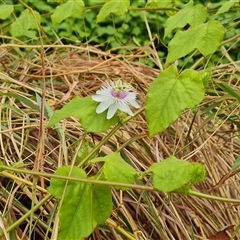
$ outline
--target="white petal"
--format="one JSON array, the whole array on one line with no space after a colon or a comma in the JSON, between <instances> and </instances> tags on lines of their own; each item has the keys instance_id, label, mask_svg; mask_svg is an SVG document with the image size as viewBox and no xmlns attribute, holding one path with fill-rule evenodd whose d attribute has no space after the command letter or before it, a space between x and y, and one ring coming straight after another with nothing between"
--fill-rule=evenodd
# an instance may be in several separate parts
<instances>
[{"instance_id":1,"label":"white petal","mask_svg":"<svg viewBox=\"0 0 240 240\"><path fill-rule=\"evenodd\" d=\"M140 106L136 101L136 97L137 93L129 92L128 93L125 99L124 100L129 103L134 107L136 108L140 108Z\"/></svg>"},{"instance_id":2,"label":"white petal","mask_svg":"<svg viewBox=\"0 0 240 240\"><path fill-rule=\"evenodd\" d=\"M133 92L130 92L132 88L126 84L125 86L122 81L119 80L118 82L104 82L104 83L101 89L97 90L95 95L91 97L95 102L100 102L96 110L97 113L101 113L108 109L107 114L107 119L111 119L114 115L118 109L128 114L133 116L134 115L129 106L130 105L131 105L136 108L140 108L140 106L137 102L136 99L137 93ZM126 96L123 93L122 98L117 95L114 97L112 94L112 90L119 91L117 90L121 91L120 90L125 92Z\"/></svg>"},{"instance_id":3,"label":"white petal","mask_svg":"<svg viewBox=\"0 0 240 240\"><path fill-rule=\"evenodd\" d=\"M94 95L93 94L92 99L97 102L110 101L111 99L111 97L110 96L102 95Z\"/></svg>"},{"instance_id":4,"label":"white petal","mask_svg":"<svg viewBox=\"0 0 240 240\"><path fill-rule=\"evenodd\" d=\"M129 114L129 115L133 116L134 114L133 113L127 104L123 102L119 102L118 104L118 108L122 111Z\"/></svg>"},{"instance_id":5,"label":"white petal","mask_svg":"<svg viewBox=\"0 0 240 240\"><path fill-rule=\"evenodd\" d=\"M109 109L109 107L111 103L110 101L104 101L100 103L97 108L96 111L98 114L104 112L108 107Z\"/></svg>"},{"instance_id":6,"label":"white petal","mask_svg":"<svg viewBox=\"0 0 240 240\"><path fill-rule=\"evenodd\" d=\"M101 89L96 91L96 94L102 95L106 95L111 96L111 89L107 88L109 89Z\"/></svg>"},{"instance_id":7,"label":"white petal","mask_svg":"<svg viewBox=\"0 0 240 240\"><path fill-rule=\"evenodd\" d=\"M127 94L127 98L132 99L136 99L137 93L133 92L128 92Z\"/></svg>"},{"instance_id":8,"label":"white petal","mask_svg":"<svg viewBox=\"0 0 240 240\"><path fill-rule=\"evenodd\" d=\"M114 103L110 105L107 113L107 119L111 119L114 115L116 112L118 108L118 105L115 101Z\"/></svg>"},{"instance_id":9,"label":"white petal","mask_svg":"<svg viewBox=\"0 0 240 240\"><path fill-rule=\"evenodd\" d=\"M131 100L129 100L129 102L132 106L136 108L140 108L141 106L137 103L135 99Z\"/></svg>"}]
</instances>

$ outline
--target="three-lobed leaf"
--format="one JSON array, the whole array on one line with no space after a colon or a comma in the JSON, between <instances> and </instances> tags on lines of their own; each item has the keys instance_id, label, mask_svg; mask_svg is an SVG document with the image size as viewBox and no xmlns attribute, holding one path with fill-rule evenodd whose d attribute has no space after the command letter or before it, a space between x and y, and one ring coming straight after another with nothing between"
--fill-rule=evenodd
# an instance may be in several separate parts
<instances>
[{"instance_id":1,"label":"three-lobed leaf","mask_svg":"<svg viewBox=\"0 0 240 240\"><path fill-rule=\"evenodd\" d=\"M14 9L14 6L12 5L5 5L1 4L0 7L0 19L4 20L5 19L10 16Z\"/></svg>"},{"instance_id":2,"label":"three-lobed leaf","mask_svg":"<svg viewBox=\"0 0 240 240\"><path fill-rule=\"evenodd\" d=\"M50 186L48 188L49 192L53 195L58 198L62 198L66 183L66 180L62 179L52 178L50 182ZM64 167L57 169L55 173L57 175L64 176L68 176L82 178L86 178L87 176L85 172L81 169L76 167L73 167L71 170L70 166L64 166ZM73 181L69 181L67 187L67 191L72 192L70 191L74 191L75 186L77 185L81 186L82 183L77 182L77 183Z\"/></svg>"},{"instance_id":3,"label":"three-lobed leaf","mask_svg":"<svg viewBox=\"0 0 240 240\"><path fill-rule=\"evenodd\" d=\"M81 0L68 0L67 2L57 7L51 17L53 24L61 23L63 20L68 18L72 16L73 17L78 18L82 16L84 12L85 8L85 5L83 1Z\"/></svg>"},{"instance_id":4,"label":"three-lobed leaf","mask_svg":"<svg viewBox=\"0 0 240 240\"><path fill-rule=\"evenodd\" d=\"M127 12L130 5L130 0L108 0L110 1L106 1L106 2L101 9L97 17L97 23L102 22L104 21L106 17L112 13L118 16L122 16L123 15Z\"/></svg>"},{"instance_id":5,"label":"three-lobed leaf","mask_svg":"<svg viewBox=\"0 0 240 240\"><path fill-rule=\"evenodd\" d=\"M92 193L93 211L95 219L98 224L103 224L110 215L112 211L113 205L112 198L111 187L107 186L96 185L92 185Z\"/></svg>"},{"instance_id":6,"label":"three-lobed leaf","mask_svg":"<svg viewBox=\"0 0 240 240\"><path fill-rule=\"evenodd\" d=\"M39 26L41 21L41 17L39 13L36 11L30 11L26 9L21 14L10 26L10 31L11 35L15 37L24 36L33 37L31 31L28 30L30 29L38 29Z\"/></svg>"},{"instance_id":7,"label":"three-lobed leaf","mask_svg":"<svg viewBox=\"0 0 240 240\"><path fill-rule=\"evenodd\" d=\"M104 162L103 170L107 181L122 183L133 184L135 181L135 177L137 176L138 172L121 157L120 153L111 153L105 157L101 157L93 159L90 161L91 163L100 162ZM122 187L114 187L118 189L126 190L128 188Z\"/></svg>"},{"instance_id":8,"label":"three-lobed leaf","mask_svg":"<svg viewBox=\"0 0 240 240\"><path fill-rule=\"evenodd\" d=\"M146 171L152 173L153 177L153 187L158 190L165 192L182 191L190 189L192 183L198 183L204 180L205 176L205 170L204 166L198 163L190 163L184 160L178 159L172 156L166 159L161 162L152 164L150 168Z\"/></svg>"},{"instance_id":9,"label":"three-lobed leaf","mask_svg":"<svg viewBox=\"0 0 240 240\"><path fill-rule=\"evenodd\" d=\"M67 118L71 116L79 118L82 125L82 126L86 132L102 132L108 129L118 121L117 115L112 118L113 119L107 120L106 115L106 111L100 114L96 114L96 109L98 105L98 103L92 100L91 96L83 98L77 97L76 97L66 104L62 109L55 111L48 124L47 127L51 127L57 123L61 120Z\"/></svg>"},{"instance_id":10,"label":"three-lobed leaf","mask_svg":"<svg viewBox=\"0 0 240 240\"><path fill-rule=\"evenodd\" d=\"M193 6L193 2L189 2L186 6L174 15L168 18L166 24L165 32L164 37L165 37L173 30L177 28L182 28L188 24L193 27L198 25L204 22L207 18L207 12L204 6L200 4Z\"/></svg>"},{"instance_id":11,"label":"three-lobed leaf","mask_svg":"<svg viewBox=\"0 0 240 240\"><path fill-rule=\"evenodd\" d=\"M221 41L222 41L225 33L225 30L221 23L215 20L210 20L209 22L202 24L196 26L192 28L185 31L178 31L174 37L169 43L168 50L168 54L166 62L169 63L173 62L178 59L185 56L189 53L196 49L200 51L204 56L206 56L215 52L219 46Z\"/></svg>"},{"instance_id":12,"label":"three-lobed leaf","mask_svg":"<svg viewBox=\"0 0 240 240\"><path fill-rule=\"evenodd\" d=\"M68 240L82 239L86 237L93 231L97 224L104 223L106 219L110 216L112 209L112 203L111 190L109 186L105 186L93 185L86 183L76 182L72 181L68 181L61 179L52 178L50 182L50 186L48 189L55 197L59 198L63 198L60 210L59 209L60 222L59 239L61 240L70 239ZM65 166L57 170L55 174L64 176L68 176L82 178L86 178L86 174L83 170L76 167Z\"/></svg>"},{"instance_id":13,"label":"three-lobed leaf","mask_svg":"<svg viewBox=\"0 0 240 240\"><path fill-rule=\"evenodd\" d=\"M204 94L204 87L202 81L201 74L193 70L188 69L179 74L176 67L173 65L165 70L161 72L159 76L153 83L150 87L147 94L145 111L146 109L146 119L148 124L149 134L151 138L153 135L163 131L179 117L184 109L189 108L193 108L203 100Z\"/></svg>"},{"instance_id":14,"label":"three-lobed leaf","mask_svg":"<svg viewBox=\"0 0 240 240\"><path fill-rule=\"evenodd\" d=\"M104 167L104 172L105 176L108 181L124 183L132 184L135 182L135 178L137 174L137 172L132 166L125 162L122 158L119 153L112 153L106 157ZM127 189L125 188L120 188L123 189Z\"/></svg>"},{"instance_id":15,"label":"three-lobed leaf","mask_svg":"<svg viewBox=\"0 0 240 240\"><path fill-rule=\"evenodd\" d=\"M63 198L62 204L59 213L60 218L60 222L59 239L61 240L67 239L72 240L77 239L81 239L88 236L92 231L96 225L96 221L94 219L92 211L91 196L91 192L90 185L88 184L78 182L70 181L67 182L66 180L52 178L48 189L51 194L58 198ZM76 167L65 166L65 167L58 169L54 174L65 176L77 177L82 178L86 178L86 174L83 170Z\"/></svg>"},{"instance_id":16,"label":"three-lobed leaf","mask_svg":"<svg viewBox=\"0 0 240 240\"><path fill-rule=\"evenodd\" d=\"M70 239L68 240L82 239L88 236L93 231L97 224L96 219L95 221L92 203L93 202L91 190L91 185L87 184L80 183L76 183L74 188L71 188L72 192L66 190L59 214L60 218L60 222L59 239L61 240Z\"/></svg>"}]
</instances>

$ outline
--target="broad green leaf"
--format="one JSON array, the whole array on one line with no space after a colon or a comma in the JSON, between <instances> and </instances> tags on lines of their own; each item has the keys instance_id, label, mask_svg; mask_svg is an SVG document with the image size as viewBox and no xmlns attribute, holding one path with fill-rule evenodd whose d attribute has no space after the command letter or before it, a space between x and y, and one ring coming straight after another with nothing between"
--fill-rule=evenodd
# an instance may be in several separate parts
<instances>
[{"instance_id":1,"label":"broad green leaf","mask_svg":"<svg viewBox=\"0 0 240 240\"><path fill-rule=\"evenodd\" d=\"M133 167L124 161L119 153L113 153L101 159L106 162L105 163L103 168L105 176L108 181L115 182L125 183L132 184L135 182L135 176L138 174ZM118 188L121 189L126 190L126 188L122 187Z\"/></svg>"},{"instance_id":2,"label":"broad green leaf","mask_svg":"<svg viewBox=\"0 0 240 240\"><path fill-rule=\"evenodd\" d=\"M174 0L166 0L162 1L156 0L148 0L147 5L148 5L153 8L160 8L169 7L173 7L174 2L177 2Z\"/></svg>"},{"instance_id":3,"label":"broad green leaf","mask_svg":"<svg viewBox=\"0 0 240 240\"><path fill-rule=\"evenodd\" d=\"M203 181L205 177L205 170L202 164L196 163L190 163L184 160L178 159L173 156L161 162L152 164L150 168L147 171L147 173L150 172L153 174L153 187L159 191L168 192L178 191L182 188L184 189L185 185L189 189L192 183ZM197 181L196 180L197 177Z\"/></svg>"},{"instance_id":4,"label":"broad green leaf","mask_svg":"<svg viewBox=\"0 0 240 240\"><path fill-rule=\"evenodd\" d=\"M63 194L64 189L66 184L66 180L59 179L55 178L52 178L50 182L50 186L48 187L48 191L53 195L58 198L61 198ZM85 172L81 169L76 167L73 167L71 172L70 174L71 167L69 166L65 166L63 167L58 169L55 173L56 175L67 176L82 178L86 178L87 177ZM71 192L76 185L77 184L83 184L78 182L77 183L72 181L68 181L68 186L67 184L68 191L70 191Z\"/></svg>"},{"instance_id":5,"label":"broad green leaf","mask_svg":"<svg viewBox=\"0 0 240 240\"><path fill-rule=\"evenodd\" d=\"M30 12L27 9L23 11L19 18L16 19L10 26L10 31L11 35L15 37L24 36L32 36L32 32L28 30L31 29L38 29L39 26L41 21L41 17L39 13L35 11Z\"/></svg>"},{"instance_id":6,"label":"broad green leaf","mask_svg":"<svg viewBox=\"0 0 240 240\"><path fill-rule=\"evenodd\" d=\"M173 29L178 28L182 28L188 24L193 27L198 25L204 22L207 18L207 12L204 6L200 4L193 6L193 2L189 2L183 9L178 12L173 16L172 16L167 19L165 32L164 37L166 37Z\"/></svg>"},{"instance_id":7,"label":"broad green leaf","mask_svg":"<svg viewBox=\"0 0 240 240\"><path fill-rule=\"evenodd\" d=\"M81 0L68 0L67 2L57 7L51 17L53 24L61 23L63 20L68 18L71 16L77 18L82 17L83 14L85 9L85 5L83 1Z\"/></svg>"},{"instance_id":8,"label":"broad green leaf","mask_svg":"<svg viewBox=\"0 0 240 240\"><path fill-rule=\"evenodd\" d=\"M240 154L234 163L234 164L232 168L232 172L233 171L240 167Z\"/></svg>"},{"instance_id":9,"label":"broad green leaf","mask_svg":"<svg viewBox=\"0 0 240 240\"><path fill-rule=\"evenodd\" d=\"M66 181L60 179L52 178L48 189L51 194L58 198L64 197L59 213L60 218L60 222L59 239L62 240L68 239L70 240L81 239L88 236L92 231L96 224L92 216L91 201L91 192L90 185L83 183L71 181L68 181L66 187ZM57 175L68 176L82 178L86 178L86 174L83 170L73 166L71 173L69 174L71 168L70 166L66 166L59 169L54 173Z\"/></svg>"},{"instance_id":10,"label":"broad green leaf","mask_svg":"<svg viewBox=\"0 0 240 240\"><path fill-rule=\"evenodd\" d=\"M112 13L118 16L122 16L123 15L127 12L130 5L130 0L110 0L106 2L101 9L97 17L97 23L102 22L104 21L106 17Z\"/></svg>"},{"instance_id":11,"label":"broad green leaf","mask_svg":"<svg viewBox=\"0 0 240 240\"><path fill-rule=\"evenodd\" d=\"M219 8L219 9L216 14L216 15L219 14L229 11L229 10L234 4L239 2L239 0L230 0L226 2Z\"/></svg>"},{"instance_id":12,"label":"broad green leaf","mask_svg":"<svg viewBox=\"0 0 240 240\"><path fill-rule=\"evenodd\" d=\"M71 188L71 191L66 191L61 207L59 214L60 218L60 222L59 239L64 240L68 239L71 240L82 239L86 237L92 233L97 224L96 220L94 218L93 208L92 189L91 185L82 183L76 183L74 188Z\"/></svg>"},{"instance_id":13,"label":"broad green leaf","mask_svg":"<svg viewBox=\"0 0 240 240\"><path fill-rule=\"evenodd\" d=\"M109 186L105 186L93 185L85 183L76 182L72 181L67 181L67 187L66 185L66 181L64 180L52 178L50 182L50 186L48 189L55 197L59 198L63 198L62 204L59 213L60 218L60 222L59 239L61 240L70 239L68 240L82 239L86 237L93 231L97 224L104 223L106 219L110 216L112 209L112 201L111 190ZM86 173L82 170L76 167L72 167L72 172L70 166L65 166L65 167L58 169L55 174L65 176L69 176L81 178L86 178ZM71 174L68 173L71 171Z\"/></svg>"},{"instance_id":14,"label":"broad green leaf","mask_svg":"<svg viewBox=\"0 0 240 240\"><path fill-rule=\"evenodd\" d=\"M179 117L184 109L189 108L193 108L203 100L204 94L204 87L202 81L201 74L193 70L188 69L179 74L176 67L173 65L165 70L161 72L157 79L153 83L150 87L147 94L145 111L146 109L146 117L148 125L149 132L150 138L155 134L163 131Z\"/></svg>"},{"instance_id":15,"label":"broad green leaf","mask_svg":"<svg viewBox=\"0 0 240 240\"><path fill-rule=\"evenodd\" d=\"M106 111L100 114L97 114L96 111L98 104L97 102L93 101L91 97L87 97L83 98L75 97L60 110L55 111L47 126L48 127L50 127L57 123L61 120L67 118L71 116L77 117L79 118L82 125L82 126L86 132L102 132L106 130L111 126L115 124L118 120L117 116L115 116L111 119L107 121L106 115Z\"/></svg>"},{"instance_id":16,"label":"broad green leaf","mask_svg":"<svg viewBox=\"0 0 240 240\"><path fill-rule=\"evenodd\" d=\"M92 188L93 194L92 192L93 207L93 211L95 219L98 224L103 224L106 220L111 214L113 206L112 199L111 188L107 186L95 185L93 185Z\"/></svg>"},{"instance_id":17,"label":"broad green leaf","mask_svg":"<svg viewBox=\"0 0 240 240\"><path fill-rule=\"evenodd\" d=\"M170 41L168 51L169 51L166 62L168 63L173 62L179 58L186 56L189 53L196 49L200 51L204 56L206 56L215 52L219 46L224 37L225 31L224 27L222 26L220 22L214 20L210 20L209 22L196 26L188 30L184 31L178 31L172 40Z\"/></svg>"},{"instance_id":18,"label":"broad green leaf","mask_svg":"<svg viewBox=\"0 0 240 240\"><path fill-rule=\"evenodd\" d=\"M3 20L10 16L14 9L13 5L5 5L1 4L0 7L0 19L4 19Z\"/></svg>"}]
</instances>

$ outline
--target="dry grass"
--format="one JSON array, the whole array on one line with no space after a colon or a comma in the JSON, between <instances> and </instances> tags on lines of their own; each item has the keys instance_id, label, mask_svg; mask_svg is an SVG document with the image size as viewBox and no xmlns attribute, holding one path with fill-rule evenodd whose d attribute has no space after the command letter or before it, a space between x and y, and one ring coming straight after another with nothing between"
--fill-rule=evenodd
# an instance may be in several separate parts
<instances>
[{"instance_id":1,"label":"dry grass","mask_svg":"<svg viewBox=\"0 0 240 240\"><path fill-rule=\"evenodd\" d=\"M104 52L92 46L70 46L56 45L44 46L44 53L39 46L22 45L13 40L13 44L1 45L0 50L0 89L1 93L0 108L1 112L0 119L1 128L0 135L0 154L1 160L5 165L38 170L45 173L52 173L58 168L78 160L75 154L76 150L82 142L88 141L94 145L98 143L106 133L85 135L77 119L71 118L62 121L60 130L50 129L44 129L48 121L48 116L41 118L41 106L35 95L41 96L44 91L46 101L53 110L58 109L75 96L85 96L92 95L100 86L103 81L110 78L114 79L119 78L131 83L138 91L141 104L144 105L147 90L160 71L139 63L144 59L148 59L158 65L155 52L149 47L129 50L126 55L115 55ZM207 170L207 177L205 182L195 187L198 191L224 197L238 199L240 194L239 190L240 184L239 174L228 177L231 168L240 151L239 124L240 112L239 103L215 87L215 83L220 80L226 82L236 90L240 92L239 75L239 69L231 63L213 68L213 78L208 87L206 97L197 112L187 111L170 127L164 132L149 140L144 114L139 116L117 132L101 149L99 154L108 154L119 149L135 168L141 171L145 170L153 163L174 155L179 158L203 163ZM167 195L163 193L134 190L122 193L113 189L113 197L115 204L111 219L113 221L96 229L89 239L128 239L124 234L119 234L118 228L129 234L134 230L139 239L202 240L229 225L239 226L239 220L240 210L238 205L176 194ZM4 232L14 222L26 213L31 212L33 205L40 203L44 196L50 179L44 178L37 179L30 175L22 173L2 172L0 195L0 209L1 213L0 226ZM35 212L29 215L23 223L15 227L14 231L18 239L29 239L29 235L32 231L32 239L56 239L57 229L53 229L53 223L59 220L55 217L58 202L52 198ZM95 174L98 168L87 168L89 176ZM5 232L6 239L10 239L9 233ZM240 239L238 232L235 239Z\"/></svg>"}]
</instances>

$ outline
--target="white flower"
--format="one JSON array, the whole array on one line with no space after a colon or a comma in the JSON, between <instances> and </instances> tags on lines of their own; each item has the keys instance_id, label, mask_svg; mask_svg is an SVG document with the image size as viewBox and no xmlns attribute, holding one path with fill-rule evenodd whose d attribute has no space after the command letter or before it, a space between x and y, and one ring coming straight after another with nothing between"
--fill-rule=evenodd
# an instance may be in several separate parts
<instances>
[{"instance_id":1,"label":"white flower","mask_svg":"<svg viewBox=\"0 0 240 240\"><path fill-rule=\"evenodd\" d=\"M120 80L118 80L114 82L115 81L106 82L104 83L101 89L96 92L96 95L93 95L92 98L95 101L100 103L97 108L96 111L98 114L103 112L108 109L107 115L107 119L111 119L114 115L118 109L132 116L134 115L129 106L129 104L136 108L140 108L139 104L136 101L136 97L137 93L130 91L133 89L131 85L124 83Z\"/></svg>"}]
</instances>

